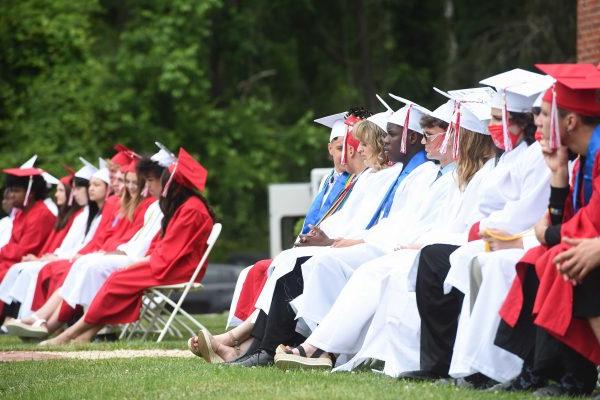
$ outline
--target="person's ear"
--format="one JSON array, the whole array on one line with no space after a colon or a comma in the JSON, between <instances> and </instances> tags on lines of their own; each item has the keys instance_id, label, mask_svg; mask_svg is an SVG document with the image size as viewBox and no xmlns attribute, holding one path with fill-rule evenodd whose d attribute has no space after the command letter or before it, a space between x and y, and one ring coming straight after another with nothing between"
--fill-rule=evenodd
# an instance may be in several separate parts
<instances>
[{"instance_id":1,"label":"person's ear","mask_svg":"<svg viewBox=\"0 0 600 400\"><path fill-rule=\"evenodd\" d=\"M409 132L409 142L412 146L413 145L420 141L419 140L418 134L414 132Z\"/></svg>"},{"instance_id":2,"label":"person's ear","mask_svg":"<svg viewBox=\"0 0 600 400\"><path fill-rule=\"evenodd\" d=\"M565 131L567 134L571 134L577 127L580 121L579 120L580 117L578 116L574 113L571 112L566 115L564 119L565 127Z\"/></svg>"}]
</instances>

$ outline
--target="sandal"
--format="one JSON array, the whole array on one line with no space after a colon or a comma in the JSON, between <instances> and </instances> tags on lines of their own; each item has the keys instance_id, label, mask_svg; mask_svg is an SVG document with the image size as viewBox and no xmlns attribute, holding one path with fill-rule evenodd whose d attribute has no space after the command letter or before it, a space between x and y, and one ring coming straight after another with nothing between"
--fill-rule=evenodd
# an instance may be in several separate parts
<instances>
[{"instance_id":1,"label":"sandal","mask_svg":"<svg viewBox=\"0 0 600 400\"><path fill-rule=\"evenodd\" d=\"M274 360L277 367L284 370L295 369L318 369L331 370L334 364L334 356L318 348L310 357L308 357L304 348L301 345L295 348L298 351L299 355L294 354L292 349L282 349L279 347L277 348L283 350L276 354Z\"/></svg>"},{"instance_id":2,"label":"sandal","mask_svg":"<svg viewBox=\"0 0 600 400\"><path fill-rule=\"evenodd\" d=\"M198 332L198 353L206 362L211 363L223 363L224 361L214 350L211 344L211 340L212 336L208 330L203 329Z\"/></svg>"},{"instance_id":3,"label":"sandal","mask_svg":"<svg viewBox=\"0 0 600 400\"><path fill-rule=\"evenodd\" d=\"M34 338L46 338L49 334L48 330L46 326L46 320L37 317L33 314L35 321L32 325L23 323L20 319L16 319L8 322L5 324L8 334L21 337Z\"/></svg>"}]
</instances>

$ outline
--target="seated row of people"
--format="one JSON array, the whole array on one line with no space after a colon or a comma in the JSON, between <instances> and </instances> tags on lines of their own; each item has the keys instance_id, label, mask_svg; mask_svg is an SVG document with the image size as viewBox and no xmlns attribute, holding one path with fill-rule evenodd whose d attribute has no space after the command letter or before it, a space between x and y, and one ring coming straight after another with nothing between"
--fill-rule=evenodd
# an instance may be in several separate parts
<instances>
[{"instance_id":1,"label":"seated row of people","mask_svg":"<svg viewBox=\"0 0 600 400\"><path fill-rule=\"evenodd\" d=\"M134 322L138 319L143 293L148 287L184 282L190 279L207 247L206 243L214 222L214 215L201 193L205 186L207 171L181 147L177 157L157 142L160 150L150 158L144 157L121 145L116 146L117 153L108 163L101 159L98 168L82 158L82 168L58 180L52 179L56 186L57 217L44 204L49 180L47 172L33 165L5 170L9 195L15 209L9 242L0 249L0 257L3 273L0 279L0 298L5 329L8 333L24 337L45 338L60 330L68 323L72 325L57 336L41 343L52 344L91 340L104 325ZM204 271L197 278L202 279Z\"/></svg>"},{"instance_id":2,"label":"seated row of people","mask_svg":"<svg viewBox=\"0 0 600 400\"><path fill-rule=\"evenodd\" d=\"M449 99L433 112L394 95L406 105L393 113L386 103L387 111L373 116L348 114L333 116L331 145L336 146L335 127L344 127L340 137L343 162L333 161L337 172L348 172L352 190L335 192L323 186L323 193L344 193L342 203L332 211L323 206L321 217L313 220L292 248L248 268L239 278L229 323L236 326L225 334L214 336L204 330L188 341L190 350L210 362L225 362L242 366L276 365L282 368L326 368L345 372L372 360L383 361L383 372L391 376L422 380L455 378L454 384L498 390L537 390L540 395L579 395L591 393L596 383L600 336L597 295L599 262L583 261L581 246L592 247L599 244L572 239L598 236L596 164L600 131L600 70L591 64L537 65L546 75L515 69L481 81L482 87L440 93ZM381 134L384 152L370 160L384 158L392 165L377 169L366 159ZM311 210L325 204L322 196L317 196Z\"/></svg>"}]
</instances>

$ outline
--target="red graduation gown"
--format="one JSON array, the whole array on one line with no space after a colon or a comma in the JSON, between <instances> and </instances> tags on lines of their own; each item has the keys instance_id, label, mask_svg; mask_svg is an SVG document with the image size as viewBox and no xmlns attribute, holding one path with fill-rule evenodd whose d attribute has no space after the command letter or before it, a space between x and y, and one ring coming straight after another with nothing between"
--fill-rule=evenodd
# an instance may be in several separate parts
<instances>
[{"instance_id":1,"label":"red graduation gown","mask_svg":"<svg viewBox=\"0 0 600 400\"><path fill-rule=\"evenodd\" d=\"M260 260L253 265L248 272L242 286L234 314L236 318L244 321L255 311L255 304L265 284L268 277L267 272L270 265L271 265L272 259L268 259L264 260Z\"/></svg>"},{"instance_id":2,"label":"red graduation gown","mask_svg":"<svg viewBox=\"0 0 600 400\"><path fill-rule=\"evenodd\" d=\"M85 322L95 325L102 324L117 324L128 323L138 320L143 292L150 287L158 285L181 283L189 280L207 247L206 242L213 226L213 222L203 202L196 197L190 197L177 209L169 223L164 236L155 242L149 261L136 263L124 269L113 272L104 284L90 305L85 317ZM198 276L197 282L201 280L204 274L206 265Z\"/></svg>"},{"instance_id":3,"label":"red graduation gown","mask_svg":"<svg viewBox=\"0 0 600 400\"><path fill-rule=\"evenodd\" d=\"M122 217L117 224L117 228L114 231L101 246L101 250L108 252L115 251L119 245L127 242L134 236L137 231L141 229L144 224L144 219L146 211L151 204L157 200L153 197L149 197L142 200L138 205L135 210L131 220Z\"/></svg>"},{"instance_id":4,"label":"red graduation gown","mask_svg":"<svg viewBox=\"0 0 600 400\"><path fill-rule=\"evenodd\" d=\"M14 218L11 236L7 244L0 249L0 282L8 270L12 265L21 261L22 257L28 254L38 255L44 246L46 240L50 235L57 218L48 208L42 200L37 200L29 209L19 212Z\"/></svg>"},{"instance_id":5,"label":"red graduation gown","mask_svg":"<svg viewBox=\"0 0 600 400\"><path fill-rule=\"evenodd\" d=\"M567 244L561 243L550 248L543 246L536 247L527 252L517 265L517 275L501 309L500 314L504 321L511 326L515 325L521 312L523 300L522 283L524 279L526 268L534 266L540 282L534 305L533 312L535 316L534 323L547 331L552 335L596 364L600 364L600 345L587 320L573 318L573 287L571 283L564 281L563 277L559 274L553 261L558 254L570 248ZM561 237L592 238L600 235L600 154L596 157L594 169L593 192L588 204L580 209L571 219L567 217L573 213L569 207L565 211L566 220L561 227ZM569 198L567 205L572 204Z\"/></svg>"}]
</instances>

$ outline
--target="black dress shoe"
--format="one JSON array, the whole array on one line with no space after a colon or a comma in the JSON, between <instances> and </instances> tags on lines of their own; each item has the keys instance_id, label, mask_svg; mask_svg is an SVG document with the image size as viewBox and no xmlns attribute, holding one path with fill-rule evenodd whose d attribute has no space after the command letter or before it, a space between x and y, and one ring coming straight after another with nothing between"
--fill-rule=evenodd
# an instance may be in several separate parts
<instances>
[{"instance_id":1,"label":"black dress shoe","mask_svg":"<svg viewBox=\"0 0 600 400\"><path fill-rule=\"evenodd\" d=\"M274 361L274 356L265 350L260 349L250 354L228 364L236 366L249 367L266 366L273 365Z\"/></svg>"},{"instance_id":2,"label":"black dress shoe","mask_svg":"<svg viewBox=\"0 0 600 400\"><path fill-rule=\"evenodd\" d=\"M534 372L530 367L524 366L522 372L515 378L511 381L500 383L489 388L488 391L506 391L510 392L517 391L529 391L541 388L547 385L547 379Z\"/></svg>"},{"instance_id":3,"label":"black dress shoe","mask_svg":"<svg viewBox=\"0 0 600 400\"><path fill-rule=\"evenodd\" d=\"M476 373L469 376L453 379L440 379L435 383L442 385L450 385L465 389L486 390L499 382L495 381L480 373Z\"/></svg>"},{"instance_id":4,"label":"black dress shoe","mask_svg":"<svg viewBox=\"0 0 600 400\"><path fill-rule=\"evenodd\" d=\"M565 374L558 383L550 385L540 388L533 393L535 397L555 397L564 396L573 397L588 396L593 392L595 385L590 382L587 384L571 374Z\"/></svg>"},{"instance_id":5,"label":"black dress shoe","mask_svg":"<svg viewBox=\"0 0 600 400\"><path fill-rule=\"evenodd\" d=\"M401 379L411 380L418 381L432 381L447 378L449 377L446 375L441 375L435 372L418 370L416 371L410 371L400 374L398 378Z\"/></svg>"}]
</instances>

